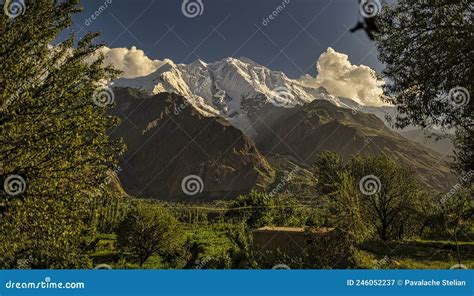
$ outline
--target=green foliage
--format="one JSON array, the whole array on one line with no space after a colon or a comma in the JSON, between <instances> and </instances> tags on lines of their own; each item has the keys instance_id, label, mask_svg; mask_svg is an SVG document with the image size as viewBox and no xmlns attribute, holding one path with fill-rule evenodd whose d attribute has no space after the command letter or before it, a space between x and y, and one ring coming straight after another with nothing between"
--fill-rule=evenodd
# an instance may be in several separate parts
<instances>
[{"instance_id":1,"label":"green foliage","mask_svg":"<svg viewBox=\"0 0 474 296\"><path fill-rule=\"evenodd\" d=\"M270 195L266 193L253 190L249 194L244 196L240 196L232 205L228 215L233 218L237 218L244 222L251 228L256 228L261 227L267 225L271 225L275 204L274 199Z\"/></svg>"},{"instance_id":2,"label":"green foliage","mask_svg":"<svg viewBox=\"0 0 474 296\"><path fill-rule=\"evenodd\" d=\"M170 214L169 211L162 207L151 207L146 204L139 204L130 210L125 218L119 225L117 230L118 246L133 253L138 257L140 266L153 254L157 254L161 256L163 260L171 263L182 253L185 241L184 233L175 217Z\"/></svg>"},{"instance_id":3,"label":"green foliage","mask_svg":"<svg viewBox=\"0 0 474 296\"><path fill-rule=\"evenodd\" d=\"M309 216L309 210L290 194L280 194L272 195L264 192L260 192L253 190L247 195L240 196L236 201L232 203L226 215L231 218L235 219L237 223L243 222L251 229L267 226L304 226Z\"/></svg>"},{"instance_id":4,"label":"green foliage","mask_svg":"<svg viewBox=\"0 0 474 296\"><path fill-rule=\"evenodd\" d=\"M371 268L408 269L448 269L458 263L456 258L458 250L462 257L462 263L469 268L473 266L474 250L474 246L473 242L460 242L457 246L455 242L439 240L431 241L418 240L410 240L386 242L376 241L368 241L358 245L360 249L373 255L376 259L371 266L366 266Z\"/></svg>"},{"instance_id":5,"label":"green foliage","mask_svg":"<svg viewBox=\"0 0 474 296\"><path fill-rule=\"evenodd\" d=\"M455 127L458 131L458 141L460 168L466 172L473 168L472 154L474 149L472 138L473 130L473 100L468 100L474 93L473 83L472 52L474 45L473 32L472 1L466 0L453 1L449 0L426 1L410 0L401 0L385 6L377 21L381 33L377 39L380 61L386 65L384 71L388 101L397 105L399 113L396 126L403 127L413 124L425 127L434 124L448 128Z\"/></svg>"},{"instance_id":6,"label":"green foliage","mask_svg":"<svg viewBox=\"0 0 474 296\"><path fill-rule=\"evenodd\" d=\"M418 237L425 239L449 239L454 238L458 240L467 240L472 233L474 224L472 218L474 213L473 186L472 184L463 187L459 184L452 188L452 192L443 195L439 194L432 194L429 200L419 203L418 208L420 212L418 216L420 217Z\"/></svg>"},{"instance_id":7,"label":"green foliage","mask_svg":"<svg viewBox=\"0 0 474 296\"><path fill-rule=\"evenodd\" d=\"M96 213L97 227L98 231L102 233L113 233L116 229L118 225L125 217L130 206L130 202L129 202L127 197L120 197L106 189L104 196L95 197L91 206L90 211Z\"/></svg>"},{"instance_id":8,"label":"green foliage","mask_svg":"<svg viewBox=\"0 0 474 296\"><path fill-rule=\"evenodd\" d=\"M413 233L413 220L416 214L416 201L422 198L422 192L417 183L415 176L410 170L399 165L386 155L372 156L353 156L345 165L341 157L332 152L324 152L319 156L314 169L317 173L318 179L317 190L327 201L328 212L334 215L331 225L344 230L349 233L357 240L362 240L374 229L381 240L398 239ZM374 185L374 192L364 192L363 188L364 184L363 179L367 176L371 176L380 183Z\"/></svg>"},{"instance_id":9,"label":"green foliage","mask_svg":"<svg viewBox=\"0 0 474 296\"><path fill-rule=\"evenodd\" d=\"M232 259L233 264L233 268L242 269L254 268L258 265L254 260L253 256L252 243L252 235L250 230L246 224L242 223L239 223L228 227L227 234L230 239L234 245L233 249L230 251Z\"/></svg>"},{"instance_id":10,"label":"green foliage","mask_svg":"<svg viewBox=\"0 0 474 296\"><path fill-rule=\"evenodd\" d=\"M353 241L353 235L344 231L339 230L315 231L310 229L306 232L308 243L308 247L306 261L307 266L314 268L330 269L339 268L346 268L355 266L356 262L355 255L357 255Z\"/></svg>"},{"instance_id":11,"label":"green foliage","mask_svg":"<svg viewBox=\"0 0 474 296\"><path fill-rule=\"evenodd\" d=\"M420 200L425 201L423 193L417 182L414 172L407 168L400 165L383 153L381 156L360 156L352 158L349 165L352 174L358 182L360 188L360 183L363 177L371 174L377 177L380 181L380 189L374 194L361 196L364 210L363 214L375 228L379 236L382 240L395 239L400 239L414 234L416 222L416 203Z\"/></svg>"},{"instance_id":12,"label":"green foliage","mask_svg":"<svg viewBox=\"0 0 474 296\"><path fill-rule=\"evenodd\" d=\"M221 225L216 225L213 227L200 227L191 231L188 235L186 244L187 252L191 255L187 259L187 263L186 268L193 269L226 269L232 267L232 261L230 254L232 247L232 243L226 235L225 230L221 229Z\"/></svg>"},{"instance_id":13,"label":"green foliage","mask_svg":"<svg viewBox=\"0 0 474 296\"><path fill-rule=\"evenodd\" d=\"M454 143L456 149L455 154L457 161L455 165L457 171L465 173L471 172L474 168L474 128L458 128L456 131L456 137Z\"/></svg>"},{"instance_id":14,"label":"green foliage","mask_svg":"<svg viewBox=\"0 0 474 296\"><path fill-rule=\"evenodd\" d=\"M94 235L95 213L89 211L93 198L103 194L101 187L107 177L107 172L116 165L115 157L123 150L122 145L109 139L106 131L117 124L117 119L106 115L104 108L96 106L91 98L101 81L114 77L116 72L109 68L102 68L102 58L89 65L83 61L92 55L98 46L91 43L98 34L88 34L75 45L74 35L52 48L59 33L71 24L71 16L80 11L79 0L56 1L48 0L28 1L28 8L23 15L10 19L3 13L0 18L0 101L2 108L0 114L0 174L2 182L10 175L20 175L26 182L26 191L19 195L11 196L2 191L1 198L5 203L0 219L0 267L14 267L17 260L23 258L31 258L33 268L61 268L84 267L89 264L85 252Z\"/></svg>"}]
</instances>

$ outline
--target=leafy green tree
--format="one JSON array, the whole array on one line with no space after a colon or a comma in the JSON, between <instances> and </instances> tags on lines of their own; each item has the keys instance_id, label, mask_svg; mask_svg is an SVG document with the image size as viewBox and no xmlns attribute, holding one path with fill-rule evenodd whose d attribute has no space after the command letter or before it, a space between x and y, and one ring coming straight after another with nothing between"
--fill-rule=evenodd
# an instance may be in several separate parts
<instances>
[{"instance_id":1,"label":"leafy green tree","mask_svg":"<svg viewBox=\"0 0 474 296\"><path fill-rule=\"evenodd\" d=\"M235 247L230 250L233 265L232 268L243 269L256 268L257 264L253 259L254 254L252 246L252 233L248 226L244 223L234 223L236 224L229 225L226 230L226 234Z\"/></svg>"},{"instance_id":2,"label":"leafy green tree","mask_svg":"<svg viewBox=\"0 0 474 296\"><path fill-rule=\"evenodd\" d=\"M343 158L336 153L327 151L320 153L312 169L317 179L316 188L317 194L323 202L323 207L318 211L325 215L324 222L321 226L334 227L343 231L354 241L362 240L368 232L366 222L362 217L363 212L360 199L360 192L355 185L356 181L344 163Z\"/></svg>"},{"instance_id":3,"label":"leafy green tree","mask_svg":"<svg viewBox=\"0 0 474 296\"><path fill-rule=\"evenodd\" d=\"M317 187L318 193L325 195L332 193L337 191L339 185L342 181L341 173L344 172L345 168L344 162L342 157L335 152L331 151L324 151L318 155L313 168L313 172L317 179Z\"/></svg>"},{"instance_id":4,"label":"leafy green tree","mask_svg":"<svg viewBox=\"0 0 474 296\"><path fill-rule=\"evenodd\" d=\"M53 47L60 33L71 25L71 16L81 11L78 0L33 0L25 2L26 7L22 14L12 17L2 13L0 20L0 122L0 174L2 182L6 183L12 175L24 179L23 188L14 195L3 190L0 199L5 203L0 218L0 266L13 268L18 259L31 258L33 268L62 268L85 267L88 263L85 251L94 234L95 213L89 211L91 202L103 193L108 171L116 165L116 157L122 150L122 145L108 138L107 130L117 124L118 120L107 115L104 107L99 106L104 94L100 83L115 76L115 71L102 65L103 57L90 64L83 62L86 58L91 57L100 45L91 45L97 34L90 33L76 43L73 35ZM0 6L3 13L5 3Z\"/></svg>"},{"instance_id":5,"label":"leafy green tree","mask_svg":"<svg viewBox=\"0 0 474 296\"><path fill-rule=\"evenodd\" d=\"M273 197L266 193L253 190L247 195L240 196L231 206L229 211L227 215L230 217L239 219L243 221L251 228L256 228L268 225L272 225L273 215L275 207L275 203Z\"/></svg>"},{"instance_id":6,"label":"leafy green tree","mask_svg":"<svg viewBox=\"0 0 474 296\"><path fill-rule=\"evenodd\" d=\"M300 227L305 226L309 216L310 211L309 207L303 204L296 198L291 194L283 193L277 195L275 201L276 206L275 207L273 215L272 224L278 226L296 227Z\"/></svg>"},{"instance_id":7,"label":"leafy green tree","mask_svg":"<svg viewBox=\"0 0 474 296\"><path fill-rule=\"evenodd\" d=\"M237 224L243 222L248 225L250 229L253 229L265 226L304 226L308 218L308 209L303 205L294 197L290 194L283 193L279 193L272 195L264 192L260 192L253 190L249 194L241 196L230 206L227 216L238 220Z\"/></svg>"},{"instance_id":8,"label":"leafy green tree","mask_svg":"<svg viewBox=\"0 0 474 296\"><path fill-rule=\"evenodd\" d=\"M361 193L360 197L364 205L364 216L368 217L371 224L375 227L380 239L384 240L393 239L400 239L414 232L414 224L412 220L416 215L416 202L424 196L418 184L414 173L411 169L401 166L385 154L376 156L357 156L352 158L349 163L349 168L356 181ZM376 179L372 189L369 183L371 178Z\"/></svg>"},{"instance_id":9,"label":"leafy green tree","mask_svg":"<svg viewBox=\"0 0 474 296\"><path fill-rule=\"evenodd\" d=\"M461 170L468 171L473 169L474 133L473 110L474 103L470 97L474 94L473 81L473 68L474 26L472 14L473 5L471 0L439 0L433 1L401 0L387 5L377 17L377 23L381 32L376 39L379 52L379 58L386 66L383 72L385 77L388 101L397 105L399 113L396 119L396 125L401 128L411 124L428 127L433 124L448 128L454 128L458 131L456 143L458 150L457 159Z\"/></svg>"},{"instance_id":10,"label":"leafy green tree","mask_svg":"<svg viewBox=\"0 0 474 296\"><path fill-rule=\"evenodd\" d=\"M460 189L460 190L443 201L440 208L440 213L442 217L441 221L443 221L444 227L450 238L452 238L456 245L456 253L457 263L461 265L462 256L459 247L459 240L464 235L468 237L469 233L473 226L472 218L474 214L474 201L473 199L474 187L472 184Z\"/></svg>"},{"instance_id":11,"label":"leafy green tree","mask_svg":"<svg viewBox=\"0 0 474 296\"><path fill-rule=\"evenodd\" d=\"M374 229L380 239L384 240L401 238L413 232L411 221L416 217L416 201L422 197L422 192L418 186L415 176L410 170L401 166L384 154L375 156L353 156L345 165L342 158L333 152L322 152L319 157L314 168L315 173L318 178L317 190L327 201L328 212L334 216L331 225L344 230L356 240L361 240Z\"/></svg>"},{"instance_id":12,"label":"leafy green tree","mask_svg":"<svg viewBox=\"0 0 474 296\"><path fill-rule=\"evenodd\" d=\"M119 247L132 252L138 256L140 268L150 256L154 254L158 254L165 260L172 261L183 249L185 241L184 233L181 229L178 221L169 211L162 207L156 207L145 204L138 204L128 212L125 218L119 225L117 231L117 239Z\"/></svg>"}]
</instances>

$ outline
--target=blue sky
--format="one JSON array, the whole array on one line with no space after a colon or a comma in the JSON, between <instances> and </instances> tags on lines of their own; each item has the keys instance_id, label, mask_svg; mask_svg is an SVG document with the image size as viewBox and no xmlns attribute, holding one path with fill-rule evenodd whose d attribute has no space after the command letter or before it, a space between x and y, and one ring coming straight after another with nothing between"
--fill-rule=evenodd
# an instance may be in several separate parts
<instances>
[{"instance_id":1,"label":"blue sky","mask_svg":"<svg viewBox=\"0 0 474 296\"><path fill-rule=\"evenodd\" d=\"M285 0L201 0L199 7L201 14L194 17L186 17L182 10L182 0L98 0L96 1L83 1L85 12L75 16L73 29L81 36L87 31L102 31L101 41L107 44L110 48L135 46L145 51L146 55L153 59L161 59L168 58L177 63L189 63L199 58L207 62L215 61L229 56L238 57L245 56L272 69L283 71L290 77L295 78L307 73L315 75L315 60L329 47L348 55L352 64L365 64L379 72L382 68L374 44L361 32L354 34L347 32L360 18L357 0L286 0L285 6L272 20L268 18L265 26L263 21L278 8ZM96 13L102 10L94 20L90 16ZM196 2L199 0L184 0L189 2ZM101 5L107 8L98 9Z\"/></svg>"}]
</instances>

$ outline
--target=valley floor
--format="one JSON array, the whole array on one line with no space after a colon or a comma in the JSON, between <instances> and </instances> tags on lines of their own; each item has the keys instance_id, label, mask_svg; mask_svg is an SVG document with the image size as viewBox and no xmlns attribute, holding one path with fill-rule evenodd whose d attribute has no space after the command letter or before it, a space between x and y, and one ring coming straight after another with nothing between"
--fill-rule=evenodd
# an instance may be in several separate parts
<instances>
[{"instance_id":1,"label":"valley floor","mask_svg":"<svg viewBox=\"0 0 474 296\"><path fill-rule=\"evenodd\" d=\"M360 257L360 264L355 268L366 269L435 269L470 268L474 267L474 242L459 242L459 252L461 256L461 266L456 259L457 250L454 242L443 240L406 240L389 242L375 241L367 242L358 246ZM141 268L148 269L182 268L193 269L226 269L235 267L229 254L232 253L233 243L229 238L227 231L230 225L219 224L210 226L201 226L190 228L186 231L189 241L199 246L200 252L190 264L183 261L180 267L171 267L161 261L160 257L156 255L150 257ZM128 253L120 252L116 247L116 234L101 234L96 250L91 255L94 266L105 263L114 269L139 269L138 260ZM275 262L276 265L283 262Z\"/></svg>"}]
</instances>

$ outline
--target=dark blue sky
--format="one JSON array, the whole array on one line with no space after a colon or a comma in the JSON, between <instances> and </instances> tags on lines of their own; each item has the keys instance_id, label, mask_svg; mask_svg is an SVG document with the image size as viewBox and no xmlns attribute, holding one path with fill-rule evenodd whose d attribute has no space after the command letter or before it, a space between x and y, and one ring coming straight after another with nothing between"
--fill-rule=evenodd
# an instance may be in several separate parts
<instances>
[{"instance_id":1,"label":"dark blue sky","mask_svg":"<svg viewBox=\"0 0 474 296\"><path fill-rule=\"evenodd\" d=\"M360 19L357 0L286 0L286 7L272 20L265 27L262 23L284 0L202 0L203 8L201 15L191 18L184 15L182 11L183 0L99 0L95 1L83 1L85 12L75 17L74 29L82 36L84 31L102 31L101 39L110 47L129 47L134 46L145 51L150 58L157 59L169 58L178 63L188 63L200 58L209 63L229 56L238 57L245 56L272 69L282 71L291 77L298 77L303 74L308 73L315 75L315 60L331 45L336 51L347 53L352 64L365 64L380 72L382 66L377 59L377 52L372 42L361 32L353 34L346 31ZM108 2L107 6L95 20L89 18L103 5ZM193 3L198 0L186 0Z\"/></svg>"}]
</instances>

